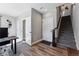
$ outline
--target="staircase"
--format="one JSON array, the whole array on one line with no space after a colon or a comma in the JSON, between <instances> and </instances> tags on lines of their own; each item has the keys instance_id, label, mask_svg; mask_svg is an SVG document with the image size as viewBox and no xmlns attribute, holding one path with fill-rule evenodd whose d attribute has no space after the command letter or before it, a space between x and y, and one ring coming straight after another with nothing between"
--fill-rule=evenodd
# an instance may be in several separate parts
<instances>
[{"instance_id":1,"label":"staircase","mask_svg":"<svg viewBox=\"0 0 79 59\"><path fill-rule=\"evenodd\" d=\"M74 37L73 28L72 27L71 16L70 15L68 16L60 17L60 19L59 19L57 27L53 30L53 35L52 46L57 47L55 46L63 48L68 48L77 49L76 46L75 40ZM56 33L57 33L57 34L56 35ZM56 36L57 36L57 37L56 38Z\"/></svg>"},{"instance_id":2,"label":"staircase","mask_svg":"<svg viewBox=\"0 0 79 59\"><path fill-rule=\"evenodd\" d=\"M75 41L72 27L71 18L70 16L65 16L61 18L61 22L59 31L59 35L58 39L57 44L58 47L67 48L67 47L70 48L76 49L76 45Z\"/></svg>"}]
</instances>

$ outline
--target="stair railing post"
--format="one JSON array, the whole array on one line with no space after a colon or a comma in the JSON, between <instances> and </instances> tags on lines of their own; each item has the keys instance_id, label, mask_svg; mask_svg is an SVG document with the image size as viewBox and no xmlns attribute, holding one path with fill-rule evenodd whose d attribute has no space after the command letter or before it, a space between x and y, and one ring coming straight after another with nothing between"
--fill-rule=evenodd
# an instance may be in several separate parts
<instances>
[{"instance_id":1,"label":"stair railing post","mask_svg":"<svg viewBox=\"0 0 79 59\"><path fill-rule=\"evenodd\" d=\"M55 28L52 33L53 36L52 41L52 46L56 47L56 43L55 36Z\"/></svg>"}]
</instances>

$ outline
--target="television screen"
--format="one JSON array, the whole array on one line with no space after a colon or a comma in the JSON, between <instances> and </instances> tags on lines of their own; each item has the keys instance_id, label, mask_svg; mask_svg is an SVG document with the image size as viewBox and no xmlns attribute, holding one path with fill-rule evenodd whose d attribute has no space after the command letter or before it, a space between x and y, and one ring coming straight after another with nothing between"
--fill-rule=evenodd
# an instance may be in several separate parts
<instances>
[{"instance_id":1,"label":"television screen","mask_svg":"<svg viewBox=\"0 0 79 59\"><path fill-rule=\"evenodd\" d=\"M0 38L3 38L8 37L8 28L0 28Z\"/></svg>"}]
</instances>

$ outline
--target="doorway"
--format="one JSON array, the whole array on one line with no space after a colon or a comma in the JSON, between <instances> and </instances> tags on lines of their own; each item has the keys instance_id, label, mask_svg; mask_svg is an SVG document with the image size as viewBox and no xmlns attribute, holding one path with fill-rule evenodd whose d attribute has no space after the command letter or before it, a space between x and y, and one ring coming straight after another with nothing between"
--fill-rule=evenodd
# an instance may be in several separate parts
<instances>
[{"instance_id":1,"label":"doorway","mask_svg":"<svg viewBox=\"0 0 79 59\"><path fill-rule=\"evenodd\" d=\"M26 26L25 28L26 20L23 20L23 41L25 41L26 29L25 30Z\"/></svg>"}]
</instances>

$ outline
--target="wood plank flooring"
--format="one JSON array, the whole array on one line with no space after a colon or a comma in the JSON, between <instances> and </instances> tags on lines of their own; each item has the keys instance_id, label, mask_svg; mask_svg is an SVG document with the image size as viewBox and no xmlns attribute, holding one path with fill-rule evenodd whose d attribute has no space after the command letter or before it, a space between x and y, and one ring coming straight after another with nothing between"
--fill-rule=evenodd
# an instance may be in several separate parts
<instances>
[{"instance_id":1,"label":"wood plank flooring","mask_svg":"<svg viewBox=\"0 0 79 59\"><path fill-rule=\"evenodd\" d=\"M19 50L26 56L78 56L79 55L79 51L68 48L64 48L63 50L63 48L53 47L46 45L42 43L39 43L32 46L30 46L24 43L23 43L18 46L18 50Z\"/></svg>"}]
</instances>

